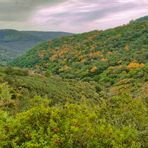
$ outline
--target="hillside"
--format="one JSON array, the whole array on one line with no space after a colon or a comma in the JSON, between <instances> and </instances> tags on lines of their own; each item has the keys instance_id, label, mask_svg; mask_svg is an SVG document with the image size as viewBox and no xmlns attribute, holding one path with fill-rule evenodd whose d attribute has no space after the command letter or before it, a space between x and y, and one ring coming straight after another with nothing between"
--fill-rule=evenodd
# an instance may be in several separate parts
<instances>
[{"instance_id":1,"label":"hillside","mask_svg":"<svg viewBox=\"0 0 148 148\"><path fill-rule=\"evenodd\" d=\"M142 17L136 20L137 22L148 21L148 16L143 16L145 17Z\"/></svg>"},{"instance_id":2,"label":"hillside","mask_svg":"<svg viewBox=\"0 0 148 148\"><path fill-rule=\"evenodd\" d=\"M82 97L90 99L89 98L93 99L97 101L97 99L99 96L96 89L95 83L92 85L86 82L84 82L73 80L64 80L64 82L61 78L57 77L47 77L43 75L38 74L28 69L22 69L7 67L2 67L1 65L0 70L0 83L3 84L1 83L8 85L12 88L13 88L15 94L21 96L17 99L21 99L19 102L18 107L23 107L23 108L28 107L29 104L27 104L30 99L36 97L34 96L39 96L47 98L51 98L53 104L65 102L67 99L71 99L80 100ZM17 108L19 109L17 110L22 110L22 108ZM0 94L1 92L3 90L0 90Z\"/></svg>"},{"instance_id":3,"label":"hillside","mask_svg":"<svg viewBox=\"0 0 148 148\"><path fill-rule=\"evenodd\" d=\"M13 53L11 53L6 49L0 47L0 65L6 65L6 64L8 61L7 62L8 56L10 60L13 60L13 57L16 55Z\"/></svg>"},{"instance_id":4,"label":"hillside","mask_svg":"<svg viewBox=\"0 0 148 148\"><path fill-rule=\"evenodd\" d=\"M126 25L104 31L95 31L56 39L44 42L36 46L24 55L11 62L8 67L0 66L0 147L9 148L15 147L28 148L92 148L147 148L148 146L148 58L148 54L147 50L148 46L147 42L148 34L148 23L146 19L133 21ZM21 67L16 69L16 66Z\"/></svg>"},{"instance_id":5,"label":"hillside","mask_svg":"<svg viewBox=\"0 0 148 148\"><path fill-rule=\"evenodd\" d=\"M33 71L25 69L14 69L10 67L5 68L0 66L0 114L1 112L0 121L0 147L40 147L59 147L57 148L65 147L69 148L76 147L98 147L98 145L103 148L108 147L116 148L117 147L132 147L137 148L142 147L146 148L148 145L147 128L148 130L148 111L147 90L148 86L146 82L137 80L137 81L124 80L115 86L111 87L107 90L100 90L97 84L93 82L89 83L76 80L64 80L58 77L47 77L43 75L35 73Z\"/></svg>"},{"instance_id":6,"label":"hillside","mask_svg":"<svg viewBox=\"0 0 148 148\"><path fill-rule=\"evenodd\" d=\"M115 83L124 77L129 78L133 70L137 70L147 66L148 53L147 50L148 46L147 42L148 34L148 21L135 21L127 25L104 31L95 31L87 33L76 35L69 37L65 37L40 44L40 45L35 47L26 54L13 62L12 65L15 66L32 68L39 72L43 72L51 74L58 75L64 78L76 78L88 81L92 81L93 80L98 82L101 84L111 85Z\"/></svg>"},{"instance_id":7,"label":"hillside","mask_svg":"<svg viewBox=\"0 0 148 148\"><path fill-rule=\"evenodd\" d=\"M3 64L7 61L11 61L17 57L23 54L35 45L43 41L45 41L59 37L63 36L67 36L71 35L70 33L60 32L44 32L26 31L20 31L8 29L4 30L0 30L0 49L3 49L3 50L0 50L0 54L2 54L1 51L4 52L4 49L6 50L6 55L4 60L4 58L0 58L0 63Z\"/></svg>"}]
</instances>

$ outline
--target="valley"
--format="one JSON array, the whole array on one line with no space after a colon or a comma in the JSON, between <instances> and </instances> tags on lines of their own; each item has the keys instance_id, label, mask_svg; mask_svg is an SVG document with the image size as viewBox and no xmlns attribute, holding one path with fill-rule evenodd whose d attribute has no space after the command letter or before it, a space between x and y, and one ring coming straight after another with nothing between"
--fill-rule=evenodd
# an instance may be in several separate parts
<instances>
[{"instance_id":1,"label":"valley","mask_svg":"<svg viewBox=\"0 0 148 148\"><path fill-rule=\"evenodd\" d=\"M63 36L67 36L72 35L71 33L61 32L48 32L30 31L21 31L9 29L3 29L5 30L0 30L0 48L2 51L0 50L0 52L4 52L5 50L6 54L5 55L5 59L1 57L0 58L0 63L4 65L5 64L13 60L27 52L29 49L38 44L44 41L45 41L56 38Z\"/></svg>"}]
</instances>

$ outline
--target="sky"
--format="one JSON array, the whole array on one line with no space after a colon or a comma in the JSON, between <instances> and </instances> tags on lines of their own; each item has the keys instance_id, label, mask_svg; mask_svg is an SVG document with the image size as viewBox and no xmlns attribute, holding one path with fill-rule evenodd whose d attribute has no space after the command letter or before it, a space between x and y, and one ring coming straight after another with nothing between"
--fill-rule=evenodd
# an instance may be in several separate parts
<instances>
[{"instance_id":1,"label":"sky","mask_svg":"<svg viewBox=\"0 0 148 148\"><path fill-rule=\"evenodd\" d=\"M0 0L0 29L6 29L29 30L52 31L61 31L77 33L90 31L93 30L102 30L115 27L127 23L131 20L137 19L137 18L148 15L148 0Z\"/></svg>"}]
</instances>

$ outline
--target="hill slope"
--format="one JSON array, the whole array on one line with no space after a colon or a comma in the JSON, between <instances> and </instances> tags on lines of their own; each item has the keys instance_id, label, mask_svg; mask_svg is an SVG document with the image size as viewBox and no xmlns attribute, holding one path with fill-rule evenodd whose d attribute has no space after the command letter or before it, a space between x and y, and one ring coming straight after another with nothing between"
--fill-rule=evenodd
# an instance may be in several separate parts
<instances>
[{"instance_id":1,"label":"hill slope","mask_svg":"<svg viewBox=\"0 0 148 148\"><path fill-rule=\"evenodd\" d=\"M0 66L0 83L9 85L14 91L13 90L14 96L14 101L16 96L17 98L21 100L15 100L20 104L17 104L19 108L17 109L20 111L24 108L28 107L29 105L29 100L30 102L32 97L32 99L36 96L40 96L44 98L48 98L52 99L52 103L54 104L63 103L67 100L71 99L71 102L73 98L76 102L77 101L84 97L85 98L89 99L96 100L99 98L99 94L97 92L95 83L93 83L93 85L86 82L83 82L75 80L62 80L61 78L57 77L46 77L46 76L35 73L33 71L26 69L21 69L8 67L4 67ZM0 107L1 105L1 100L2 102L1 95L2 91L0 87Z\"/></svg>"},{"instance_id":2,"label":"hill slope","mask_svg":"<svg viewBox=\"0 0 148 148\"><path fill-rule=\"evenodd\" d=\"M120 75L117 73L124 73L124 77L128 78L132 70L136 70L142 68L146 66L148 61L148 51L147 53L148 46L147 42L148 34L148 21L135 21L127 25L104 31L95 31L69 37L65 37L40 44L40 45L35 47L31 50L25 55L19 58L12 63L13 66L26 67L32 68L38 71L43 71L47 73L51 73L57 75L59 75L64 78L77 78L90 81L90 80L94 80L101 83L106 83L106 81L110 85L114 84L116 80L122 78L122 74Z\"/></svg>"},{"instance_id":3,"label":"hill slope","mask_svg":"<svg viewBox=\"0 0 148 148\"><path fill-rule=\"evenodd\" d=\"M12 63L13 66L29 67L35 70L13 68L11 67L0 67L0 147L34 147L69 148L76 147L80 148L84 147L119 148L132 148L148 147L148 83L148 61L147 43L148 23L145 21L137 21L121 27L104 31L96 31L59 39L43 43L29 51L25 56L21 57Z\"/></svg>"},{"instance_id":4,"label":"hill slope","mask_svg":"<svg viewBox=\"0 0 148 148\"><path fill-rule=\"evenodd\" d=\"M108 147L132 147L136 148L148 146L148 104L147 97L148 99L147 91L148 85L144 82L135 82L137 83L130 82L131 86L125 82L115 87L111 87L109 91L97 91L95 84L73 80L64 80L54 77L46 77L43 75L39 75L32 71L0 67L0 134L1 138L0 143L0 147L58 147L56 148L67 147L69 148L74 147L97 147L99 146L103 148Z\"/></svg>"},{"instance_id":5,"label":"hill slope","mask_svg":"<svg viewBox=\"0 0 148 148\"><path fill-rule=\"evenodd\" d=\"M148 21L148 16L143 16L145 17L142 17L136 20L137 22Z\"/></svg>"},{"instance_id":6,"label":"hill slope","mask_svg":"<svg viewBox=\"0 0 148 148\"><path fill-rule=\"evenodd\" d=\"M20 31L8 29L5 30L0 30L0 48L2 48L3 50L3 51L1 50L0 49L0 53L1 55L1 51L3 52L4 52L4 49L6 50L6 54L5 59L1 58L0 59L0 63L7 61L10 61L23 54L35 45L43 41L45 41L59 37L63 36L67 36L71 35L70 33L60 32L44 32L26 31ZM8 55L10 56L7 56Z\"/></svg>"}]
</instances>

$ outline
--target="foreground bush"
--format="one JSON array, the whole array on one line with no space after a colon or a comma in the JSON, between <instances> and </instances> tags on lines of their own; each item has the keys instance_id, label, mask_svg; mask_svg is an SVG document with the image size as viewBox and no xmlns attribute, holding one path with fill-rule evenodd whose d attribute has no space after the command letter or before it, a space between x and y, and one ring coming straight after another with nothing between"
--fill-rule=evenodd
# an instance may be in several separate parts
<instances>
[{"instance_id":1,"label":"foreground bush","mask_svg":"<svg viewBox=\"0 0 148 148\"><path fill-rule=\"evenodd\" d=\"M5 112L1 111L0 129L0 147L8 147L36 148L49 147L53 148L58 147L69 148L74 147L99 147L103 148L109 147L118 148L122 148L126 147L130 148L146 147L148 143L146 131L148 127L148 110L144 102L140 99L134 99L127 95L121 95L123 96L114 97L107 100L102 101L101 105L97 105L89 101L84 100L77 103L72 103L68 102L63 105L52 106L46 101L31 108L27 111L17 114L16 117L11 117Z\"/></svg>"}]
</instances>

